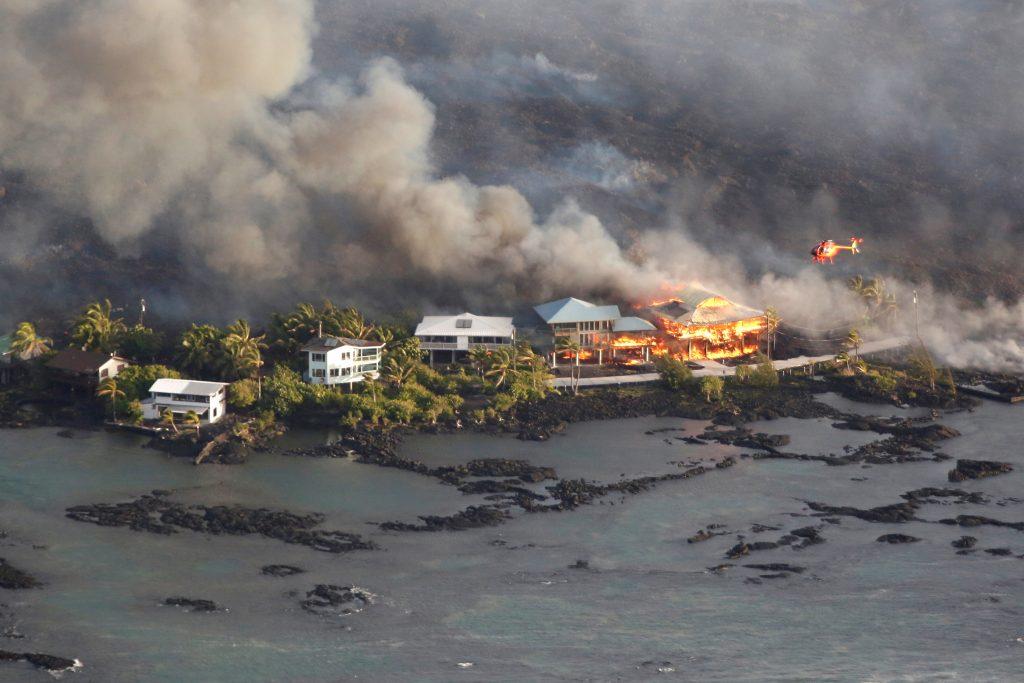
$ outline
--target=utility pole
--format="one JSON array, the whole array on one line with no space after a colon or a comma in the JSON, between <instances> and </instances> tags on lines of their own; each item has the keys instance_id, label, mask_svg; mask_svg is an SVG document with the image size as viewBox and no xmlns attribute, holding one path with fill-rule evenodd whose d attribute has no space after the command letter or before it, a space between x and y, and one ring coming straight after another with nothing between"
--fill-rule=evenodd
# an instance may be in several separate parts
<instances>
[{"instance_id":1,"label":"utility pole","mask_svg":"<svg viewBox=\"0 0 1024 683\"><path fill-rule=\"evenodd\" d=\"M918 294L917 290L913 290L913 301L915 316L915 335L919 343L921 343L921 340L919 328L919 319L918 298Z\"/></svg>"},{"instance_id":2,"label":"utility pole","mask_svg":"<svg viewBox=\"0 0 1024 683\"><path fill-rule=\"evenodd\" d=\"M145 298L140 298L140 308L139 323L140 327L144 325L144 318L146 311L147 304Z\"/></svg>"}]
</instances>

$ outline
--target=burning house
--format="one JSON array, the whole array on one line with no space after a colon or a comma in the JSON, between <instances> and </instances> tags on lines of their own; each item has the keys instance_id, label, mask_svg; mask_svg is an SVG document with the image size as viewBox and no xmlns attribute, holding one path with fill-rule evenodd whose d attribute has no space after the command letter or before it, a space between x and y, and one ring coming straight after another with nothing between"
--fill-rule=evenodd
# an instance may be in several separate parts
<instances>
[{"instance_id":1,"label":"burning house","mask_svg":"<svg viewBox=\"0 0 1024 683\"><path fill-rule=\"evenodd\" d=\"M672 297L650 304L645 308L646 316L653 320L661 332L665 346L662 352L684 359L713 359L736 358L757 353L767 328L765 312L735 303L720 295L698 288L685 288Z\"/></svg>"},{"instance_id":2,"label":"burning house","mask_svg":"<svg viewBox=\"0 0 1024 683\"><path fill-rule=\"evenodd\" d=\"M550 329L554 346L562 337L580 343L582 360L594 360L599 364L608 360L618 363L634 365L649 362L653 356L668 354L679 359L718 359L742 357L756 353L760 347L767 326L764 312L735 303L718 294L697 288L684 288L668 298L645 305L636 306L635 316L622 316L619 307L614 305L596 305L573 297L536 306L535 310ZM557 353L552 351L553 362L557 363Z\"/></svg>"}]
</instances>

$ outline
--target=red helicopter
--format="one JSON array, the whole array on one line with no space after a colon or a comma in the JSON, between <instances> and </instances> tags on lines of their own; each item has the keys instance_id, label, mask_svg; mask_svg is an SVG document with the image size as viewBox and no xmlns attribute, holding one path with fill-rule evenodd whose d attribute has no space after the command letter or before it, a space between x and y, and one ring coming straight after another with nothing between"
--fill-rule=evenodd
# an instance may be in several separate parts
<instances>
[{"instance_id":1,"label":"red helicopter","mask_svg":"<svg viewBox=\"0 0 1024 683\"><path fill-rule=\"evenodd\" d=\"M833 240L826 240L821 242L810 252L815 263L834 263L835 256L841 251L849 251L854 254L859 253L859 245L863 242L863 238L853 237L849 246L836 244Z\"/></svg>"}]
</instances>

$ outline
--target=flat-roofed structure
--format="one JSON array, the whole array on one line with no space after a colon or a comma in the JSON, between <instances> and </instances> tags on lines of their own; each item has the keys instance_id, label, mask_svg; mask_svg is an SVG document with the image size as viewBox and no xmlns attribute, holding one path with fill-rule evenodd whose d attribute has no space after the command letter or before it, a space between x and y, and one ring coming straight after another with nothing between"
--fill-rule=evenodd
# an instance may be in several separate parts
<instances>
[{"instance_id":1,"label":"flat-roofed structure","mask_svg":"<svg viewBox=\"0 0 1024 683\"><path fill-rule=\"evenodd\" d=\"M153 383L149 389L150 397L142 401L143 418L147 420L160 420L166 411L171 411L176 417L180 417L192 411L199 415L202 424L211 424L220 421L226 414L227 396L227 383L168 378L160 378Z\"/></svg>"},{"instance_id":2,"label":"flat-roofed structure","mask_svg":"<svg viewBox=\"0 0 1024 683\"><path fill-rule=\"evenodd\" d=\"M511 317L482 316L466 312L456 315L443 315L425 316L417 326L414 334L420 341L420 348L428 353L431 366L435 361L435 353L442 359L447 358L453 363L458 358L467 354L471 348L480 347L491 350L512 346L515 342L515 328Z\"/></svg>"}]
</instances>

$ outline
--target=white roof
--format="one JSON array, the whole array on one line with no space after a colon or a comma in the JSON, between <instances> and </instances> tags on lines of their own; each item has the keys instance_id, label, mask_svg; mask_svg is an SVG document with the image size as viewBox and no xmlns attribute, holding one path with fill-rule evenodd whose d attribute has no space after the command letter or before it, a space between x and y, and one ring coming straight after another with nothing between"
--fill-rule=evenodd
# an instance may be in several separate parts
<instances>
[{"instance_id":1,"label":"white roof","mask_svg":"<svg viewBox=\"0 0 1024 683\"><path fill-rule=\"evenodd\" d=\"M513 333L513 319L509 317L498 317L480 316L466 312L457 315L427 316L418 324L414 334L418 336L486 336L511 337Z\"/></svg>"},{"instance_id":2,"label":"white roof","mask_svg":"<svg viewBox=\"0 0 1024 683\"><path fill-rule=\"evenodd\" d=\"M155 381L149 390L150 392L176 394L196 395L211 396L216 394L224 387L229 385L226 383L180 379L162 378Z\"/></svg>"},{"instance_id":3,"label":"white roof","mask_svg":"<svg viewBox=\"0 0 1024 683\"><path fill-rule=\"evenodd\" d=\"M618 306L612 305L598 306L589 302L571 297L538 305L533 308L541 318L548 324L598 321L605 320L615 320L621 317Z\"/></svg>"}]
</instances>

